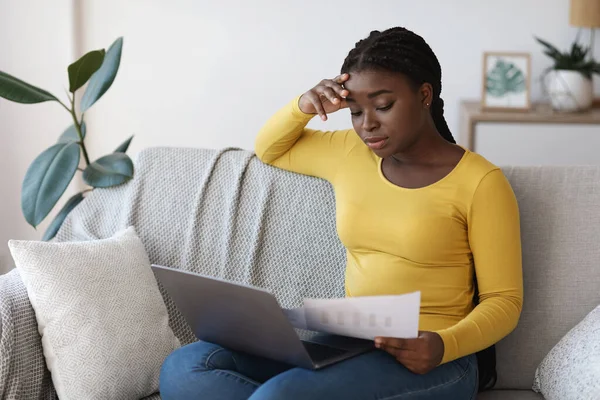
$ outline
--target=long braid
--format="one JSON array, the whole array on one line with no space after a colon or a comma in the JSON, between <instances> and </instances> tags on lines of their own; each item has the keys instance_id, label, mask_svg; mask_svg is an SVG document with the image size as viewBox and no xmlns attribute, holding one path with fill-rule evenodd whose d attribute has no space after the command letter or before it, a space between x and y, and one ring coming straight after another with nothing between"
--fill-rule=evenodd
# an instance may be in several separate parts
<instances>
[{"instance_id":1,"label":"long braid","mask_svg":"<svg viewBox=\"0 0 600 400\"><path fill-rule=\"evenodd\" d=\"M368 37L357 42L346 58L341 69L342 74L373 69L381 69L401 73L408 77L416 89L426 82L432 85L433 95L430 111L437 130L443 138L452 143L456 143L454 138L444 118L444 103L440 95L442 87L441 82L441 68L438 60L431 48L422 37L404 28L398 27L382 31L372 31ZM479 373L479 390L484 391L492 388L497 380L495 345L477 353ZM475 289L474 303L478 303L477 279L474 283Z\"/></svg>"},{"instance_id":2,"label":"long braid","mask_svg":"<svg viewBox=\"0 0 600 400\"><path fill-rule=\"evenodd\" d=\"M433 88L433 96L431 108L431 114L437 130L443 138L452 143L456 142L446 123L443 113L444 103L440 96L442 87L441 82L441 68L438 60L431 48L420 36L404 28L397 27L382 31L372 31L368 37L356 43L355 48L350 51L343 64L341 71L343 73L372 69L383 69L401 73L407 76L416 87L426 82L430 83Z\"/></svg>"},{"instance_id":3,"label":"long braid","mask_svg":"<svg viewBox=\"0 0 600 400\"><path fill-rule=\"evenodd\" d=\"M435 124L436 128L443 138L452 143L456 143L455 139L451 133L446 121L444 117L444 102L439 96L432 101L431 110L432 118Z\"/></svg>"}]
</instances>

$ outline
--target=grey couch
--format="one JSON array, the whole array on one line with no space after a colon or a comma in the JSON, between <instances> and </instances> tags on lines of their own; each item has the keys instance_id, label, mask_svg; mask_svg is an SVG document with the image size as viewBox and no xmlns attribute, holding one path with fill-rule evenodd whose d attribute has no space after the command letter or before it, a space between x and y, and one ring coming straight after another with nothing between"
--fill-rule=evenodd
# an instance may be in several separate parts
<instances>
[{"instance_id":1,"label":"grey couch","mask_svg":"<svg viewBox=\"0 0 600 400\"><path fill-rule=\"evenodd\" d=\"M192 149L156 148L142 151L136 160L136 178L131 182L116 188L94 191L67 218L56 239L60 241L85 240L107 237L126 226L134 225L145 244L152 262L209 274L265 287L273 291L284 307L298 306L304 296L343 297L344 250L336 237L333 194L329 185L323 181L278 170L260 163L250 152L233 150L216 151ZM495 390L480 395L479 399L542 399L530 390L537 365L558 340L600 302L600 167L566 167L562 168L504 168L516 193L521 210L525 291L524 309L518 329L497 346L499 379ZM44 360L34 314L17 270L0 277L0 399L52 399L56 397ZM174 331L184 345L195 338L167 296L163 291ZM160 399L158 393L150 399Z\"/></svg>"}]
</instances>

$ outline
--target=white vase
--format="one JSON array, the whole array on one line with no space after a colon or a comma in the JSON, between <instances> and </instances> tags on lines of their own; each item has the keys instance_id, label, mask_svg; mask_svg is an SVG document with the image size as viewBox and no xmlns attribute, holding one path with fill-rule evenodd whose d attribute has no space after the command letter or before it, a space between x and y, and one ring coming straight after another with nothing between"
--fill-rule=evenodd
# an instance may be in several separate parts
<instances>
[{"instance_id":1,"label":"white vase","mask_svg":"<svg viewBox=\"0 0 600 400\"><path fill-rule=\"evenodd\" d=\"M568 70L553 70L548 73L545 79L546 86L553 109L564 112L582 111L590 108L593 100L593 84L592 80L586 77L580 72Z\"/></svg>"}]
</instances>

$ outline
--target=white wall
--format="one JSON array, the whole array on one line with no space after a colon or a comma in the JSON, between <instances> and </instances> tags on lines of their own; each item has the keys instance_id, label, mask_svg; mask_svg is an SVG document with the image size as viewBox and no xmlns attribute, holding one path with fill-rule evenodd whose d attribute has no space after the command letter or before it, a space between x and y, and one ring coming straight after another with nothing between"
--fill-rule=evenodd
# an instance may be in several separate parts
<instances>
[{"instance_id":1,"label":"white wall","mask_svg":"<svg viewBox=\"0 0 600 400\"><path fill-rule=\"evenodd\" d=\"M500 2L473 0L432 0L425 2L401 0L382 0L368 3L363 0L245 1L169 0L78 0L83 15L78 39L85 50L108 46L118 36L125 36L121 69L112 88L88 114L88 144L92 159L112 150L129 135L136 134L131 153L149 146L239 147L251 149L258 129L275 110L322 79L336 75L346 54L356 42L372 30L404 25L425 37L437 54L443 69L443 93L449 126L458 137L458 107L460 99L479 98L481 87L481 54L486 50L532 52L534 76L538 76L549 63L533 38L534 33L564 48L574 38L576 30L568 25L568 0L507 0ZM65 68L74 58L72 27L73 5L70 0L0 0L0 68L59 94L67 82ZM57 134L69 123L68 116L54 104L23 106L0 100L0 186L2 190L0 213L0 257L6 250L7 238L35 238L41 235L25 225L19 206L20 185L27 167L34 157L54 141ZM335 129L349 126L349 116L343 111L324 124L315 120L313 126ZM533 86L533 99L540 98L540 88L538 84Z\"/></svg>"},{"instance_id":2,"label":"white wall","mask_svg":"<svg viewBox=\"0 0 600 400\"><path fill-rule=\"evenodd\" d=\"M120 34L126 36L121 71L110 92L89 115L92 128L90 139L95 154L110 150L131 133L137 134L132 150L156 145L212 147L233 146L251 148L256 131L275 110L322 79L336 75L344 58L354 43L372 31L402 24L424 36L437 54L443 67L443 96L447 104L446 115L450 127L457 133L459 100L466 98L480 98L482 52L489 50L525 51L532 52L534 75L538 76L549 63L533 38L534 34L566 47L574 37L576 30L568 26L568 0L510 0L499 2L472 0L432 0L425 2L401 0L383 0L368 3L363 0L250 1L134 0L87 0L85 6L86 48L105 47ZM314 126L333 128L347 127L351 121L344 111L326 124L315 121ZM540 97L539 83L533 86L534 99Z\"/></svg>"},{"instance_id":3,"label":"white wall","mask_svg":"<svg viewBox=\"0 0 600 400\"><path fill-rule=\"evenodd\" d=\"M72 14L72 0L18 0L0 0L0 70L4 71L45 89L64 99L64 88L69 86L65 68L73 59ZM22 181L28 166L37 155L54 143L64 128L69 125L70 117L57 103L44 103L36 105L23 105L13 103L0 99L0 274L11 262L8 255L7 241L12 238L27 239L39 239L44 232L47 222L35 230L26 223L22 215L20 205L20 191Z\"/></svg>"}]
</instances>

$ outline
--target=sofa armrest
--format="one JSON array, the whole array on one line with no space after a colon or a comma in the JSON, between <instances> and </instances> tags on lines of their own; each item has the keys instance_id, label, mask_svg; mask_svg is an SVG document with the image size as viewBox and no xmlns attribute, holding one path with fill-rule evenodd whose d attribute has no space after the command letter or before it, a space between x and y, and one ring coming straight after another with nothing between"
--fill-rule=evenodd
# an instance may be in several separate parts
<instances>
[{"instance_id":1,"label":"sofa armrest","mask_svg":"<svg viewBox=\"0 0 600 400\"><path fill-rule=\"evenodd\" d=\"M56 393L52 384L50 374L46 366L34 311L29 301L26 289L16 268L15 269L0 277L0 399L57 400Z\"/></svg>"}]
</instances>

